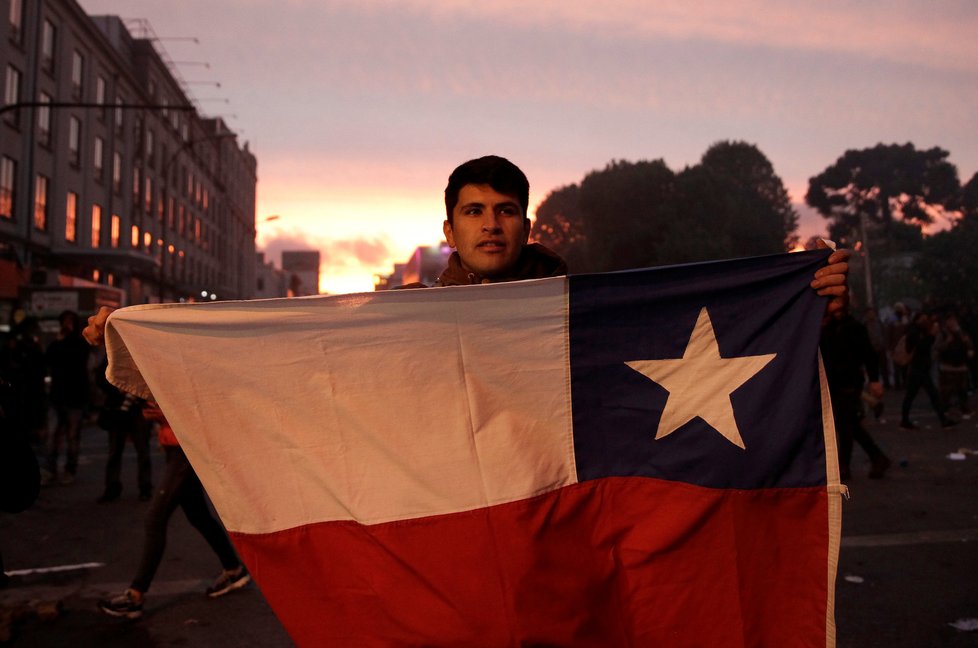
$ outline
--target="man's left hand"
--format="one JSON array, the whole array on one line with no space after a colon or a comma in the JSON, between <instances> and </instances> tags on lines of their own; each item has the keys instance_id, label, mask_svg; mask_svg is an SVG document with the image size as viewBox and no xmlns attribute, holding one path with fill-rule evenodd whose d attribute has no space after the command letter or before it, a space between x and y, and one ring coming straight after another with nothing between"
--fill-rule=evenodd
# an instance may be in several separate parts
<instances>
[{"instance_id":1,"label":"man's left hand","mask_svg":"<svg viewBox=\"0 0 978 648\"><path fill-rule=\"evenodd\" d=\"M833 252L829 257L825 266L816 271L815 278L811 283L812 288L816 289L818 295L832 297L827 308L827 315L831 315L845 308L848 303L848 287L847 283L849 267L848 260L851 255L851 250L841 249ZM820 239L817 245L818 249L825 249L830 246Z\"/></svg>"}]
</instances>

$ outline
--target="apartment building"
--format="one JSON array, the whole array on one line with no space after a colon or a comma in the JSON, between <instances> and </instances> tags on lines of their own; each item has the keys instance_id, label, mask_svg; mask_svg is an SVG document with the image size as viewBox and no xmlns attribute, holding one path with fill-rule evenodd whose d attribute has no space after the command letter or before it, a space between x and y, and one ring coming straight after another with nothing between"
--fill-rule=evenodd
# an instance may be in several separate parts
<instances>
[{"instance_id":1,"label":"apartment building","mask_svg":"<svg viewBox=\"0 0 978 648\"><path fill-rule=\"evenodd\" d=\"M5 86L0 115L0 299L8 308L40 286L103 286L118 289L128 304L181 300L207 293L221 298L251 298L256 286L255 223L256 158L220 117L204 116L188 95L185 84L146 23L125 23L117 16L88 16L75 0L2 0L0 22L0 72Z\"/></svg>"}]
</instances>

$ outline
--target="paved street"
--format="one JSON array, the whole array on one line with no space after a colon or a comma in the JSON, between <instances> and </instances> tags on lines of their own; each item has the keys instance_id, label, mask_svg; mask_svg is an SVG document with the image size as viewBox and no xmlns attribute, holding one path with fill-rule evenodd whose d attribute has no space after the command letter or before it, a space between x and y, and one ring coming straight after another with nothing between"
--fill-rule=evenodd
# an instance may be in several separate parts
<instances>
[{"instance_id":1,"label":"paved street","mask_svg":"<svg viewBox=\"0 0 978 648\"><path fill-rule=\"evenodd\" d=\"M9 587L0 591L0 607L8 610L29 608L53 615L51 603L61 601L62 611L54 618L44 620L34 611L18 625L11 646L23 647L86 646L110 647L199 646L281 647L294 645L254 585L212 601L203 593L222 569L216 556L179 510L172 516L164 558L146 600L143 619L134 621L105 617L96 611L96 600L125 589L138 566L143 534L142 522L149 504L137 500L135 452L128 445L123 470L124 495L112 504L95 504L101 492L106 453L106 432L94 427L84 429L78 480L73 484L44 487L37 505L18 516L0 516L0 546L7 571L94 563L101 565L55 573L16 576ZM163 472L163 453L153 450L154 484Z\"/></svg>"},{"instance_id":2,"label":"paved street","mask_svg":"<svg viewBox=\"0 0 978 648\"><path fill-rule=\"evenodd\" d=\"M978 632L959 632L948 624L963 618L978 619L978 455L968 455L964 461L950 461L946 455L961 448L978 450L978 427L974 418L946 431L940 428L924 394L919 394L912 415L922 428L914 432L898 430L901 391L886 395L885 423L869 423L868 429L894 463L884 480L868 480L865 454L856 446L853 456L853 476L848 482L851 499L843 505L843 536L839 570L836 611L839 648L882 646L915 648L978 646ZM851 583L846 577L863 580Z\"/></svg>"},{"instance_id":3,"label":"paved street","mask_svg":"<svg viewBox=\"0 0 978 648\"><path fill-rule=\"evenodd\" d=\"M45 488L36 506L19 516L0 516L0 545L8 571L80 565L62 572L19 575L0 594L0 614L22 614L9 645L21 647L62 646L247 646L275 647L292 645L255 586L213 601L204 597L203 590L221 569L215 556L178 511L171 523L167 553L147 600L144 619L134 622L104 617L95 612L95 599L122 590L135 570L142 541L142 521L147 504L136 501L134 454L127 448L123 497L116 503L97 505L105 456L103 431L91 427L84 432L79 480L72 485ZM897 429L899 392L887 395L886 423L871 423L870 430L895 463L884 480L869 480L861 449L855 449L850 501L844 503L844 529L837 590L838 645L843 648L877 646L901 647L978 646L978 632L961 632L948 625L959 619L978 619L978 455L967 455L964 461L951 461L945 456L961 448L978 450L978 418L942 431L920 397L915 416L923 428L915 433ZM162 456L154 452L154 471L162 471Z\"/></svg>"}]
</instances>

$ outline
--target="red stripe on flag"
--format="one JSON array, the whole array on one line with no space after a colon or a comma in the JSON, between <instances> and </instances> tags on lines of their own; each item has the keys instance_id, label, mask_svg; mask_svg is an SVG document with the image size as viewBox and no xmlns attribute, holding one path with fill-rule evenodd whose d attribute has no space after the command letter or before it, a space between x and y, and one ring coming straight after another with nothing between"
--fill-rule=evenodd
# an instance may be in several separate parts
<instances>
[{"instance_id":1,"label":"red stripe on flag","mask_svg":"<svg viewBox=\"0 0 978 648\"><path fill-rule=\"evenodd\" d=\"M473 511L369 526L344 521L321 523L264 535L232 534L237 546L263 593L299 646L527 646L825 646L828 543L828 510L826 489L717 490L646 478L610 478L573 485L539 497Z\"/></svg>"}]
</instances>

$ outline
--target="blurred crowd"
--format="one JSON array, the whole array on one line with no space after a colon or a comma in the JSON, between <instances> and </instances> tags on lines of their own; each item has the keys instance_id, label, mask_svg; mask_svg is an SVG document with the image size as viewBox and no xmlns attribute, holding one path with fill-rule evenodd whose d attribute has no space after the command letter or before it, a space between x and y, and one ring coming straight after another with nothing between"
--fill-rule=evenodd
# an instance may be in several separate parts
<instances>
[{"instance_id":1,"label":"blurred crowd","mask_svg":"<svg viewBox=\"0 0 978 648\"><path fill-rule=\"evenodd\" d=\"M104 490L97 500L100 505L118 500L123 491L121 472L124 449L130 440L137 455L136 483L139 501L151 501L145 520L145 538L132 585L117 596L98 601L98 609L107 615L132 619L142 617L143 601L163 557L169 520L178 507L211 546L223 569L205 594L214 599L246 586L251 580L219 522L209 508L204 490L158 405L118 390L105 379L107 360L103 346L91 347L82 335L83 323L78 313L69 310L60 313L56 334L46 333L43 323L19 313L0 347L0 511L17 513L32 505L41 486L73 484L79 467L81 429L96 425L107 434L107 458L104 469ZM167 461L154 495L151 471L150 442L155 427ZM0 552L0 587L8 582Z\"/></svg>"},{"instance_id":2,"label":"blurred crowd","mask_svg":"<svg viewBox=\"0 0 978 648\"><path fill-rule=\"evenodd\" d=\"M946 428L972 416L969 397L978 381L978 372L973 341L978 320L973 309L957 306L934 309L911 309L901 302L878 311L871 308L863 309L858 317L845 309L824 320L820 346L832 402L838 445L839 473L843 481L850 478L853 445L859 444L871 461L870 478L882 478L892 462L869 434L863 422L867 411L883 422L883 394L886 389L903 390L899 428L908 431L920 430L920 426L911 416L916 398L923 391L939 425Z\"/></svg>"},{"instance_id":3,"label":"blurred crowd","mask_svg":"<svg viewBox=\"0 0 978 648\"><path fill-rule=\"evenodd\" d=\"M970 418L972 412L968 398L978 380L978 368L973 341L978 333L978 313L974 308L955 304L912 308L899 302L889 307L880 308L879 315L872 309L864 310L864 322L879 360L883 383L886 388L908 389L914 386L907 381L925 369L931 382L938 387L938 403L949 417Z\"/></svg>"},{"instance_id":4,"label":"blurred crowd","mask_svg":"<svg viewBox=\"0 0 978 648\"><path fill-rule=\"evenodd\" d=\"M122 490L120 479L121 457L127 440L132 440L138 455L138 486L141 499L149 499L152 493L150 473L149 442L152 424L142 416L143 401L122 393L105 380L104 374L107 363L104 348L90 346L81 335L84 322L77 312L66 310L59 315L56 334L36 319L18 311L9 330L0 337L0 391L3 399L0 403L5 433L28 441L41 459L41 485L72 484L78 469L80 437L84 427L96 424L108 433L109 455L106 470L106 491L99 501L110 501L118 497Z\"/></svg>"}]
</instances>

